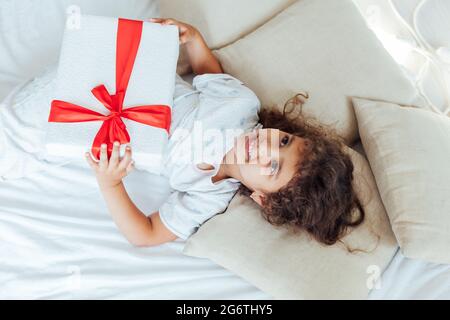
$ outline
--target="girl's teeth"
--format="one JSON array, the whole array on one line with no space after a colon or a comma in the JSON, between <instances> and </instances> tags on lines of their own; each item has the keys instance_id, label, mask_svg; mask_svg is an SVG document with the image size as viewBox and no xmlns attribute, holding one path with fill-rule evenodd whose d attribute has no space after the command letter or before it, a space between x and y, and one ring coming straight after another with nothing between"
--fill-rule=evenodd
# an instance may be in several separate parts
<instances>
[{"instance_id":1,"label":"girl's teeth","mask_svg":"<svg viewBox=\"0 0 450 320\"><path fill-rule=\"evenodd\" d=\"M253 153L255 142L256 139L254 138L252 138L249 145L249 153L250 159L253 159Z\"/></svg>"}]
</instances>

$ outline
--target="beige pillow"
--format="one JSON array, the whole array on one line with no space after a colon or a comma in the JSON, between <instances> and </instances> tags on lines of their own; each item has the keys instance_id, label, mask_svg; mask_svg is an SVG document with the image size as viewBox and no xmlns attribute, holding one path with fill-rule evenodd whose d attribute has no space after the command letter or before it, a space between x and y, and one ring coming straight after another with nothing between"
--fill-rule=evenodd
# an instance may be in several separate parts
<instances>
[{"instance_id":1,"label":"beige pillow","mask_svg":"<svg viewBox=\"0 0 450 320\"><path fill-rule=\"evenodd\" d=\"M296 1L294 0L188 0L165 0L160 2L160 11L162 17L170 17L193 25L200 30L210 48L220 48L236 40L257 28L289 5ZM177 72L182 75L190 72L189 62L183 45L181 47Z\"/></svg>"},{"instance_id":2,"label":"beige pillow","mask_svg":"<svg viewBox=\"0 0 450 320\"><path fill-rule=\"evenodd\" d=\"M254 30L275 15L294 2L296 0L193 0L165 0L160 2L160 12L162 17L171 17L193 25L201 31L206 41L211 48L218 48L227 45L248 33Z\"/></svg>"},{"instance_id":3,"label":"beige pillow","mask_svg":"<svg viewBox=\"0 0 450 320\"><path fill-rule=\"evenodd\" d=\"M425 110L409 107L401 107L396 104L358 99L354 98L354 103L361 139L376 180L377 185L391 222L395 234L404 255L411 258L416 258L438 263L450 263L450 118Z\"/></svg>"},{"instance_id":4,"label":"beige pillow","mask_svg":"<svg viewBox=\"0 0 450 320\"><path fill-rule=\"evenodd\" d=\"M303 0L295 3L254 32L230 45L216 52L226 72L240 79L253 89L265 106L283 105L285 101L299 91L307 91L311 97L303 107L306 114L311 115L324 123L336 126L338 133L350 143L357 139L357 127L351 103L351 96L361 96L422 106L424 103L413 86L373 33L367 26L359 11L350 0L331 0L327 1Z\"/></svg>"},{"instance_id":5,"label":"beige pillow","mask_svg":"<svg viewBox=\"0 0 450 320\"><path fill-rule=\"evenodd\" d=\"M351 249L362 249L368 251L349 253L343 245L324 246L313 240L304 232L293 234L285 228L272 226L262 218L260 210L248 197L236 196L225 213L217 215L202 225L196 233L188 239L183 253L193 256L208 258L237 274L277 299L365 299L371 287L374 283L373 279L382 272L396 251L397 245L382 203L380 199L367 161L355 151L348 149L354 163L355 187L366 211L366 219L364 223L350 232L343 240Z\"/></svg>"}]
</instances>

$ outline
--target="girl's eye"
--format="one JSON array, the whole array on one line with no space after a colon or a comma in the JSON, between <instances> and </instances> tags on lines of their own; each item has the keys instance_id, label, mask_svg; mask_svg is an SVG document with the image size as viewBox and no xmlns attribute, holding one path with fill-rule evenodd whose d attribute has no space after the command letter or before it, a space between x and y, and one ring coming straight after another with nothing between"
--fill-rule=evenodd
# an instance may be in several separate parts
<instances>
[{"instance_id":1,"label":"girl's eye","mask_svg":"<svg viewBox=\"0 0 450 320\"><path fill-rule=\"evenodd\" d=\"M277 173L279 167L278 162L279 161L273 160L272 159L271 164L270 174L273 175Z\"/></svg>"},{"instance_id":2,"label":"girl's eye","mask_svg":"<svg viewBox=\"0 0 450 320\"><path fill-rule=\"evenodd\" d=\"M289 140L289 136L284 136L281 141L281 145L284 146L288 144Z\"/></svg>"}]
</instances>

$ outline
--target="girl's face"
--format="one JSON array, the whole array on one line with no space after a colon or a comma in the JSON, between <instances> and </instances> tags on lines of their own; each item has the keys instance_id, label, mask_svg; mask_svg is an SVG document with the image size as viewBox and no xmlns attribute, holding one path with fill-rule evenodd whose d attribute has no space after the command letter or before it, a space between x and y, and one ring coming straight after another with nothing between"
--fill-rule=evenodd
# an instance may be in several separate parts
<instances>
[{"instance_id":1,"label":"girl's face","mask_svg":"<svg viewBox=\"0 0 450 320\"><path fill-rule=\"evenodd\" d=\"M294 176L297 171L298 165L302 158L303 154L304 139L276 129L259 129L241 136L236 139L235 144L235 158L241 177L241 183L254 192L252 198L261 205L265 194L276 192L286 185Z\"/></svg>"}]
</instances>

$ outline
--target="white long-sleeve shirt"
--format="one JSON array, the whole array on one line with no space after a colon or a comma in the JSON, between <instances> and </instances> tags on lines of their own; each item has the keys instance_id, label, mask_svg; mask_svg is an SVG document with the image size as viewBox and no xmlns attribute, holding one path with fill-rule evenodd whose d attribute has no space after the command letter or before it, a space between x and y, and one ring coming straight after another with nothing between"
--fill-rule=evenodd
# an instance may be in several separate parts
<instances>
[{"instance_id":1,"label":"white long-sleeve shirt","mask_svg":"<svg viewBox=\"0 0 450 320\"><path fill-rule=\"evenodd\" d=\"M213 216L224 211L239 187L239 181L231 178L214 183L210 179L217 174L224 155L234 146L234 138L254 128L258 122L259 101L254 93L239 80L227 74L207 74L194 77L192 86L177 76L172 117L171 133L167 150L164 173L168 178L173 191L169 198L159 209L160 216L165 226L180 238L185 239L195 232L200 225ZM200 163L206 163L212 165L214 169L203 171L196 166Z\"/></svg>"}]
</instances>

